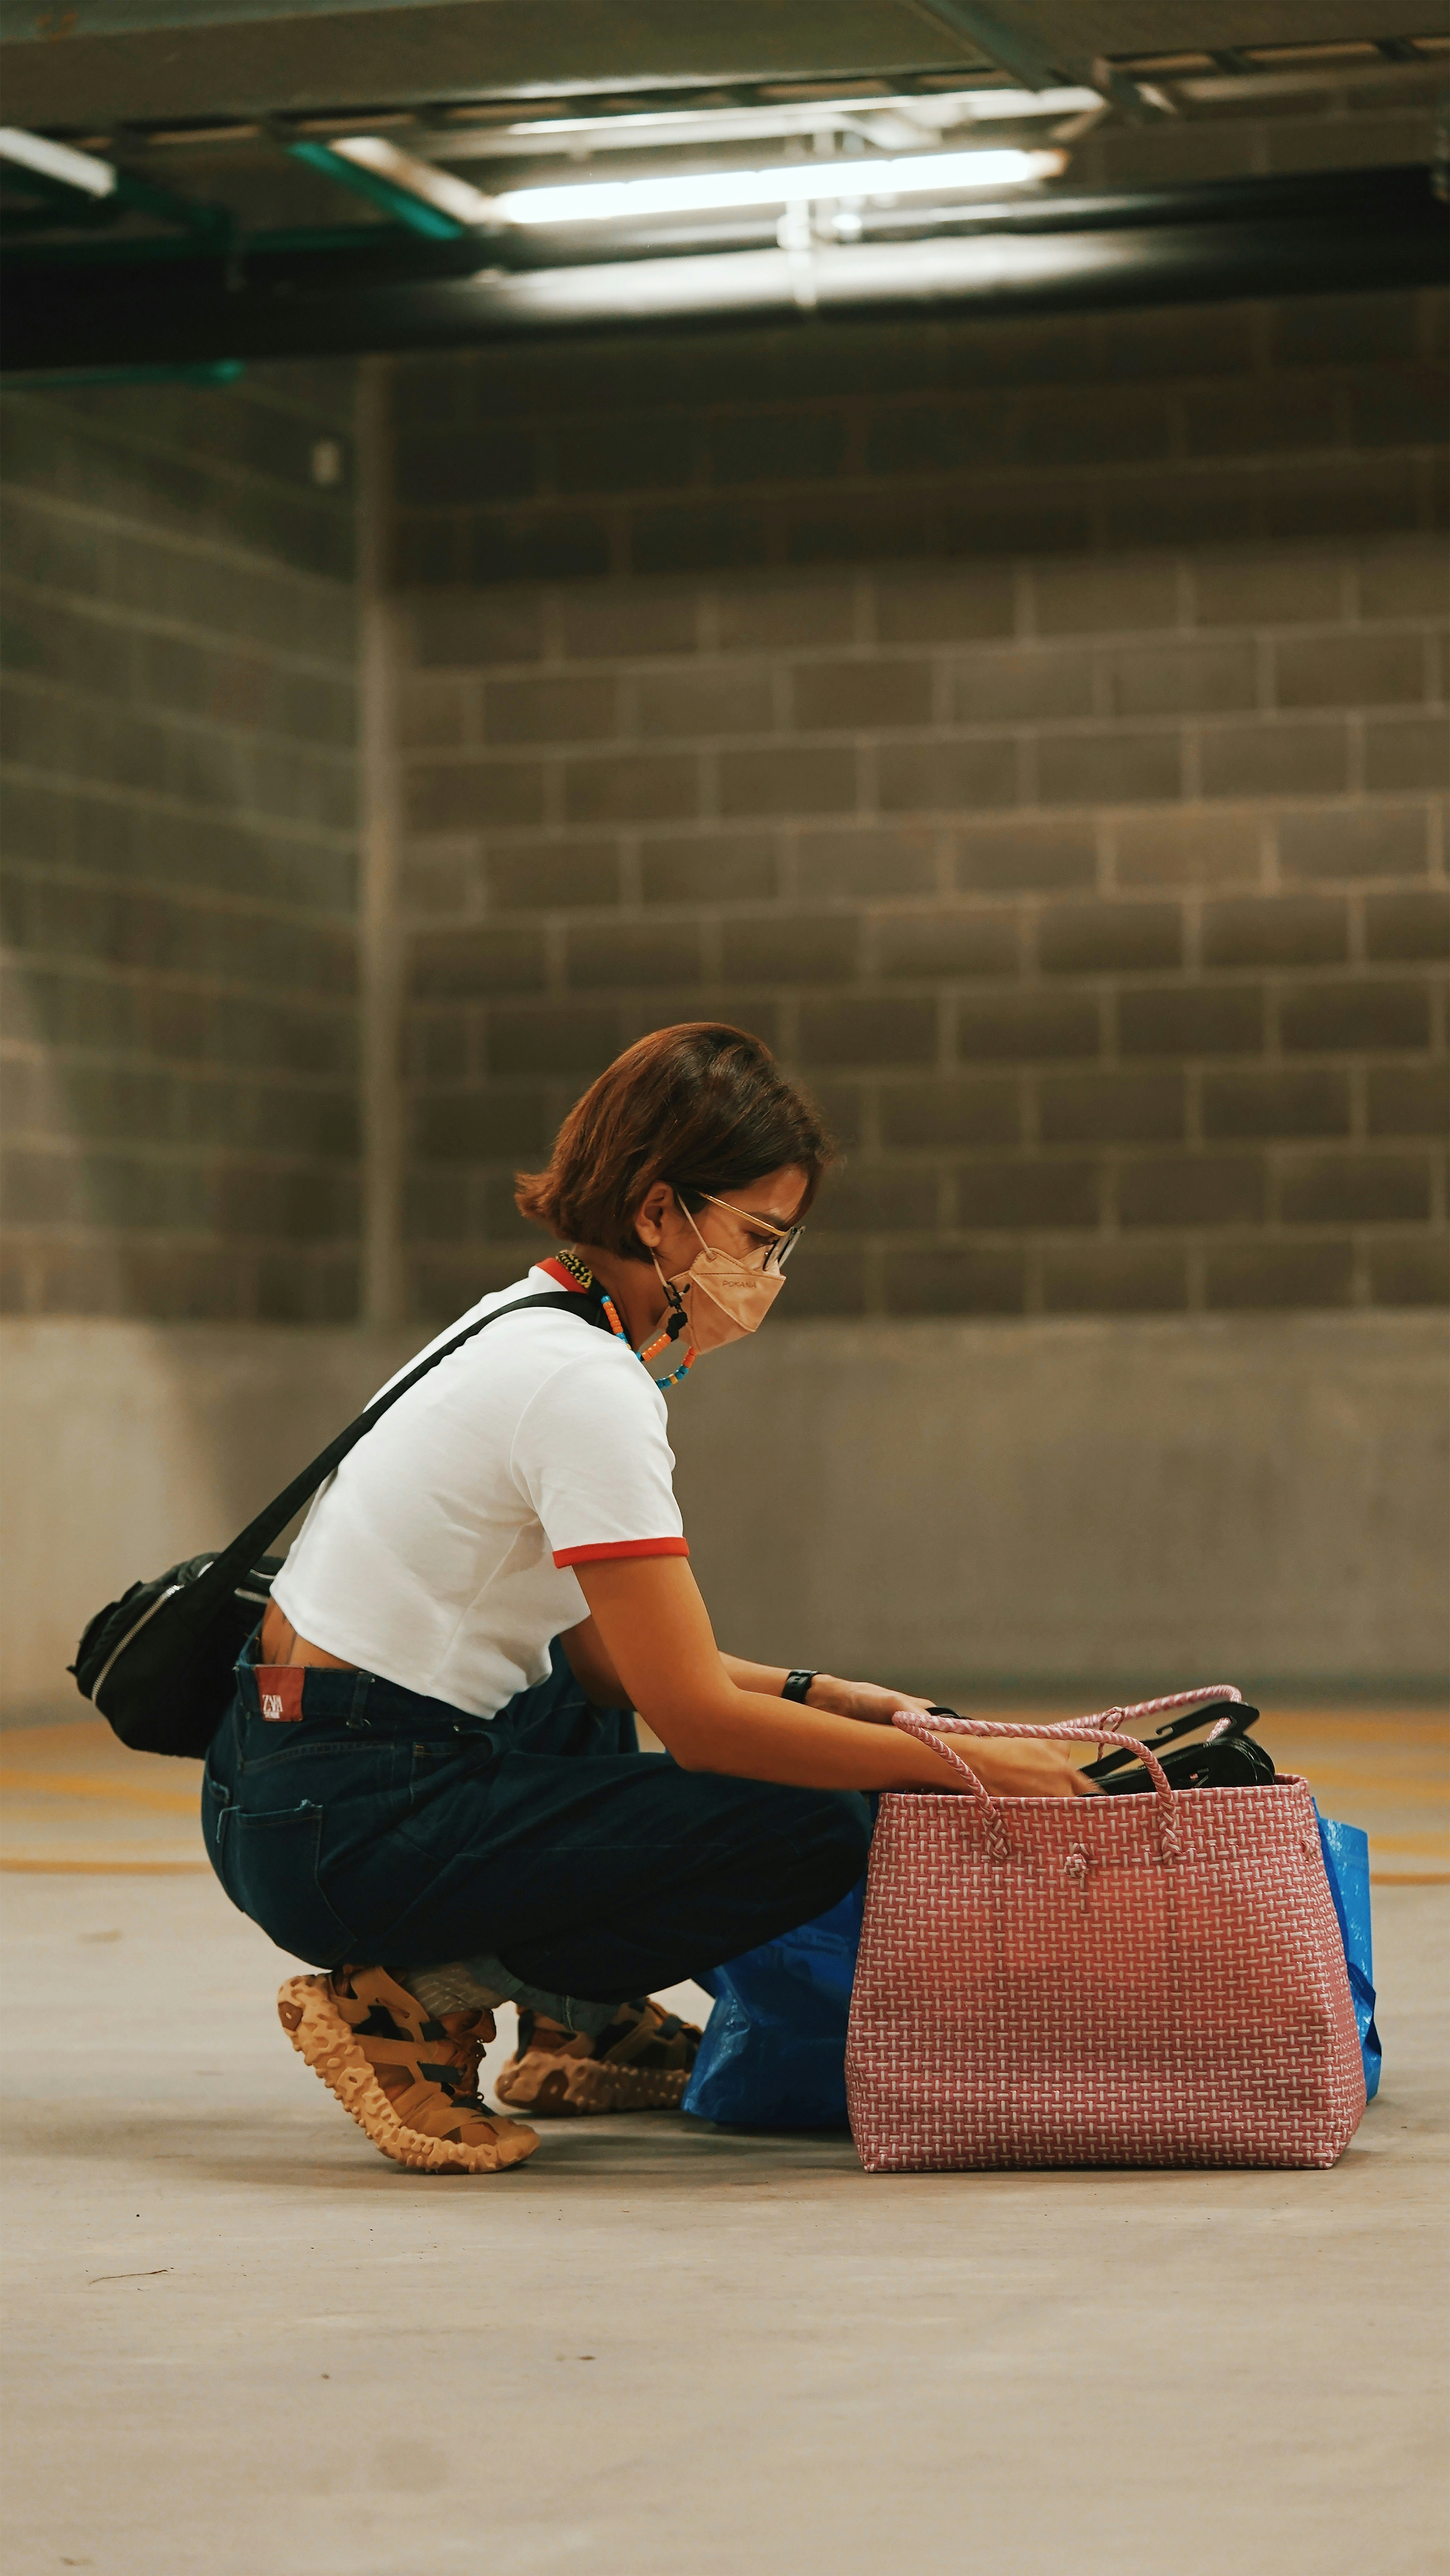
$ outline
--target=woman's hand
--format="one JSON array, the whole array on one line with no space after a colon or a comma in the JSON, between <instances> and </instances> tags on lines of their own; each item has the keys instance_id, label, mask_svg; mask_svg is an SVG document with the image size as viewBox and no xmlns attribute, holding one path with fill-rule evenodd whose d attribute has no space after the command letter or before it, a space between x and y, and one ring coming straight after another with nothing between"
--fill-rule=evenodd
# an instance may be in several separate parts
<instances>
[{"instance_id":1,"label":"woman's hand","mask_svg":"<svg viewBox=\"0 0 1450 2576\"><path fill-rule=\"evenodd\" d=\"M1095 1758L1099 1747L1091 1740L1078 1744L1045 1737L1038 1740L956 1736L942 1736L937 1740L967 1763L992 1797L1060 1797L1101 1793L1100 1784L1086 1779L1078 1767L1084 1757Z\"/></svg>"},{"instance_id":2,"label":"woman's hand","mask_svg":"<svg viewBox=\"0 0 1450 2576\"><path fill-rule=\"evenodd\" d=\"M1084 1757L1095 1758L1099 1747L1089 1740L1080 1748L1056 1739L967 1738L944 1734L942 1740L967 1762L990 1793L997 1796L1065 1796L1099 1793L1099 1784L1085 1779L1078 1766ZM913 1695L818 1673L806 1696L806 1704L869 1725L890 1726L898 1709L930 1716L931 1703Z\"/></svg>"}]
</instances>

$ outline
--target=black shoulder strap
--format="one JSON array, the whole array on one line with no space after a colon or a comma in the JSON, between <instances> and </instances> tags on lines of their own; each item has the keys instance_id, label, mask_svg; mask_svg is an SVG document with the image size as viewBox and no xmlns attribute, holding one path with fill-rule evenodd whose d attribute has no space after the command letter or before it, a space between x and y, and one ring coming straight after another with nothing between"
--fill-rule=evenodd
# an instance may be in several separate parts
<instances>
[{"instance_id":1,"label":"black shoulder strap","mask_svg":"<svg viewBox=\"0 0 1450 2576\"><path fill-rule=\"evenodd\" d=\"M493 1309L426 1356L402 1379L390 1387L327 1446L248 1526L217 1559L208 1574L220 1583L231 1584L255 1564L273 1540L383 1415L431 1371L495 1321L529 1310L548 1309L579 1316L583 1322L610 1330L597 1297L571 1290L534 1295Z\"/></svg>"}]
</instances>

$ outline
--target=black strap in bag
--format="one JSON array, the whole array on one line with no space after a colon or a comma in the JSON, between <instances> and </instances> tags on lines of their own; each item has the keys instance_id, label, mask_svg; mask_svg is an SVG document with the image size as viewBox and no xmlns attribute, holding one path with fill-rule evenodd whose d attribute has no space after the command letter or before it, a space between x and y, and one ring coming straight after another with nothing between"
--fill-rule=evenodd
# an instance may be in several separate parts
<instances>
[{"instance_id":1,"label":"black strap in bag","mask_svg":"<svg viewBox=\"0 0 1450 2576\"><path fill-rule=\"evenodd\" d=\"M508 1315L539 1308L569 1313L608 1331L597 1296L563 1291L519 1299L479 1319L427 1357L336 1437L223 1551L180 1562L150 1582L138 1582L89 1620L70 1670L82 1695L100 1710L121 1740L133 1749L202 1759L232 1697L234 1664L270 1594L270 1582L282 1561L263 1552L385 1412L432 1370L489 1325Z\"/></svg>"}]
</instances>

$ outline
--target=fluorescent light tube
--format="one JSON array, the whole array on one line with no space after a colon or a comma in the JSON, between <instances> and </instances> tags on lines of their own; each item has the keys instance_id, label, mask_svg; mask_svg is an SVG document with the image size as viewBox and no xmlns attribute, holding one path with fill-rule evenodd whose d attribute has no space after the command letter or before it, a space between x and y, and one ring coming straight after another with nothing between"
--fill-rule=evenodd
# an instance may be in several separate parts
<instances>
[{"instance_id":1,"label":"fluorescent light tube","mask_svg":"<svg viewBox=\"0 0 1450 2576\"><path fill-rule=\"evenodd\" d=\"M909 112L941 127L966 121L1015 120L1060 116L1102 105L1101 94L1092 88L1070 88L1041 92L1007 89L820 99L788 107L743 107L733 110L652 109L605 116L525 119L503 129L509 136L587 132L598 135L653 126L694 127L704 137L712 126L734 133L748 122L760 133L804 133L885 112Z\"/></svg>"},{"instance_id":2,"label":"fluorescent light tube","mask_svg":"<svg viewBox=\"0 0 1450 2576\"><path fill-rule=\"evenodd\" d=\"M95 157L26 130L0 127L0 159L25 168L66 187L102 200L116 192L117 172L111 165Z\"/></svg>"},{"instance_id":3,"label":"fluorescent light tube","mask_svg":"<svg viewBox=\"0 0 1450 2576\"><path fill-rule=\"evenodd\" d=\"M645 179L520 189L501 193L493 202L497 216L523 225L619 220L656 215L751 207L774 207L825 199L863 200L923 193L951 193L1018 186L1060 174L1066 155L1047 151L989 150L879 158L868 157L817 159L765 169L702 172Z\"/></svg>"}]
</instances>

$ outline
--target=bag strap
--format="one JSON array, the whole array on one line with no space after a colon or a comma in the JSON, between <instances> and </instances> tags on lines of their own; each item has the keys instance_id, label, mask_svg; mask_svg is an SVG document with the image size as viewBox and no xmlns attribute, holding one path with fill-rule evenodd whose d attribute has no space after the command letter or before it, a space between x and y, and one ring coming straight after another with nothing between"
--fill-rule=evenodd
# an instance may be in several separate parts
<instances>
[{"instance_id":1,"label":"bag strap","mask_svg":"<svg viewBox=\"0 0 1450 2576\"><path fill-rule=\"evenodd\" d=\"M1161 1725L1147 1739L1132 1739L1139 1752L1143 1743L1162 1749L1212 1717L1208 1743L1227 1735L1243 1738L1259 1718L1260 1711L1245 1704L1236 1686L1218 1685L1126 1707L1120 1707L1066 1723L1090 1736L1100 1725L1156 1713L1164 1708L1186 1708L1188 1712ZM1094 1779L1138 1757L1126 1749L1108 1754L1088 1769ZM929 1713L936 1716L957 1717L959 1713L947 1707L935 1704Z\"/></svg>"},{"instance_id":2,"label":"bag strap","mask_svg":"<svg viewBox=\"0 0 1450 2576\"><path fill-rule=\"evenodd\" d=\"M1221 1703L1242 1704L1242 1692L1234 1685L1207 1685L1196 1689L1163 1696L1134 1704L1117 1706L1091 1716L1064 1722L1084 1733L1093 1734L1104 1724L1156 1715L1162 1712ZM1151 1741L1155 1743L1169 1738L1170 1728L1158 1729ZM1198 1720L1192 1719L1186 1722L1189 1727ZM1186 1731L1181 1725L1176 1731Z\"/></svg>"},{"instance_id":3,"label":"bag strap","mask_svg":"<svg viewBox=\"0 0 1450 2576\"><path fill-rule=\"evenodd\" d=\"M1155 1749L1164 1749L1211 1720L1205 1744L1229 1739L1247 1742L1250 1730L1258 1723L1260 1711L1242 1702L1220 1698L1166 1722L1145 1739ZM1113 1752L1089 1767L1089 1775L1096 1778L1119 1768L1134 1758L1125 1752Z\"/></svg>"},{"instance_id":4,"label":"bag strap","mask_svg":"<svg viewBox=\"0 0 1450 2576\"><path fill-rule=\"evenodd\" d=\"M222 1551L207 1572L220 1590L228 1587L249 1570L277 1535L391 1407L405 1396L430 1372L493 1323L509 1315L541 1309L573 1314L603 1330L609 1329L597 1298L571 1290L533 1295L493 1309L426 1356L405 1377L384 1392L352 1422Z\"/></svg>"},{"instance_id":5,"label":"bag strap","mask_svg":"<svg viewBox=\"0 0 1450 2576\"><path fill-rule=\"evenodd\" d=\"M928 1716L901 1710L893 1712L892 1726L916 1738L963 1775L987 1823L987 1850L993 1859L1006 1859L1011 1848L1001 1805L993 1799L978 1775L942 1740L945 1735L1080 1742L1089 1734L1104 1744L1129 1748L1144 1762L1156 1793L1160 1858L1172 1863L1182 1856L1172 1787L1150 1747L1111 1728L1109 1721L1121 1714L1140 1714L1172 1703L1159 1702L1141 1704L1139 1709L1041 1726L966 1719L939 1710Z\"/></svg>"}]
</instances>

